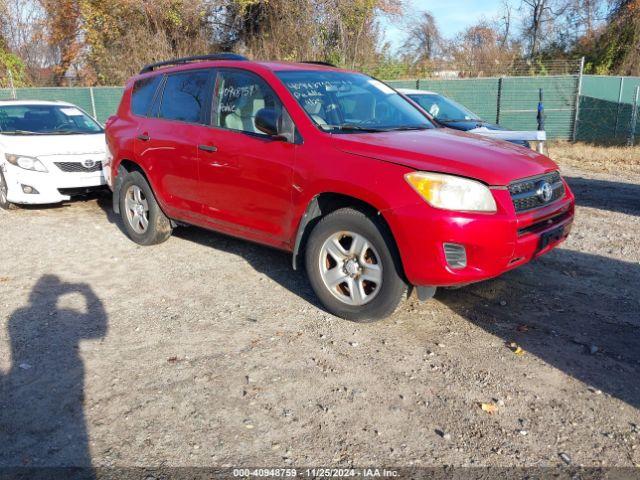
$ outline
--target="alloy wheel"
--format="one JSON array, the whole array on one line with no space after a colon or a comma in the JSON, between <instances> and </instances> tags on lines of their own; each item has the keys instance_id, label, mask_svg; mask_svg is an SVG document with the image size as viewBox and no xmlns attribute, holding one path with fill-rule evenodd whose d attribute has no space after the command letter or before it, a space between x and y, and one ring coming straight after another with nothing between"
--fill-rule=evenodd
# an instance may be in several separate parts
<instances>
[{"instance_id":1,"label":"alloy wheel","mask_svg":"<svg viewBox=\"0 0 640 480\"><path fill-rule=\"evenodd\" d=\"M136 233L143 234L147 231L149 224L149 205L144 193L140 187L136 185L131 185L128 189L125 196L125 212L130 225Z\"/></svg>"},{"instance_id":2,"label":"alloy wheel","mask_svg":"<svg viewBox=\"0 0 640 480\"><path fill-rule=\"evenodd\" d=\"M353 232L339 232L330 236L324 243L320 251L319 264L321 277L325 286L335 298L346 304L356 306L364 305L372 301L380 291L382 286L383 272L380 256L370 241L363 236Z\"/></svg>"}]
</instances>

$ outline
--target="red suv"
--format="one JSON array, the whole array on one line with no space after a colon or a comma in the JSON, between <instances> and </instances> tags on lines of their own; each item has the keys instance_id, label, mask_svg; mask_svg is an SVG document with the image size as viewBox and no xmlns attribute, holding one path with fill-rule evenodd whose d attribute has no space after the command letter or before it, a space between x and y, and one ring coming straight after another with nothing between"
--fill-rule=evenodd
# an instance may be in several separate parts
<instances>
[{"instance_id":1,"label":"red suv","mask_svg":"<svg viewBox=\"0 0 640 480\"><path fill-rule=\"evenodd\" d=\"M252 62L231 53L182 59L150 65L128 82L117 115L107 120L108 180L114 193L114 210L122 216L125 230L133 241L146 246L166 241L177 224L192 224L292 252L294 268L304 263L312 287L327 310L343 318L366 321L391 315L408 290L416 289L421 300L432 296L437 286L458 286L495 277L549 251L567 237L574 217L574 197L553 161L528 149L436 126L424 110L389 86L366 75L315 63Z\"/></svg>"}]
</instances>

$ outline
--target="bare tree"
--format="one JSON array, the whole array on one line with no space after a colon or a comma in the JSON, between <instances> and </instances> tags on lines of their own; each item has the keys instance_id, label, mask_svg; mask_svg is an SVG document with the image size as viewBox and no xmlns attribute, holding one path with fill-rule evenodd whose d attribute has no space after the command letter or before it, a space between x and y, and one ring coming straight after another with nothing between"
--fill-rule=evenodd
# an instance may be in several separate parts
<instances>
[{"instance_id":1,"label":"bare tree","mask_svg":"<svg viewBox=\"0 0 640 480\"><path fill-rule=\"evenodd\" d=\"M513 11L513 7L511 3L507 0L502 0L501 9L502 13L496 22L496 29L499 33L500 43L505 48L509 43L511 39L512 29Z\"/></svg>"},{"instance_id":2,"label":"bare tree","mask_svg":"<svg viewBox=\"0 0 640 480\"><path fill-rule=\"evenodd\" d=\"M609 2L606 0L571 0L568 5L566 16L568 23L575 35L576 41L580 36L585 36L590 39L593 38L598 28L606 18L607 8Z\"/></svg>"},{"instance_id":3,"label":"bare tree","mask_svg":"<svg viewBox=\"0 0 640 480\"><path fill-rule=\"evenodd\" d=\"M476 24L471 26L465 30L453 44L451 48L451 54L460 73L465 76L492 76L501 74L508 71L519 52L515 47L505 44L504 35L499 33L493 24L485 20L481 20Z\"/></svg>"},{"instance_id":4,"label":"bare tree","mask_svg":"<svg viewBox=\"0 0 640 480\"><path fill-rule=\"evenodd\" d=\"M402 47L412 58L414 62L419 62L430 61L442 53L443 42L443 38L438 27L436 20L432 13L427 11L422 13L419 18L410 23L408 36Z\"/></svg>"},{"instance_id":5,"label":"bare tree","mask_svg":"<svg viewBox=\"0 0 640 480\"><path fill-rule=\"evenodd\" d=\"M554 24L567 10L569 6L569 0L521 0L520 10L523 17L523 37L525 38L528 48L528 56L532 58L536 57L540 52L543 38L548 40L552 40L555 33L554 28Z\"/></svg>"},{"instance_id":6,"label":"bare tree","mask_svg":"<svg viewBox=\"0 0 640 480\"><path fill-rule=\"evenodd\" d=\"M7 50L20 57L26 68L26 73L31 82L47 84L50 80L49 75L43 73L47 67L54 63L54 58L45 37L45 30L46 14L37 0L4 0L4 9L0 26L2 36Z\"/></svg>"}]
</instances>

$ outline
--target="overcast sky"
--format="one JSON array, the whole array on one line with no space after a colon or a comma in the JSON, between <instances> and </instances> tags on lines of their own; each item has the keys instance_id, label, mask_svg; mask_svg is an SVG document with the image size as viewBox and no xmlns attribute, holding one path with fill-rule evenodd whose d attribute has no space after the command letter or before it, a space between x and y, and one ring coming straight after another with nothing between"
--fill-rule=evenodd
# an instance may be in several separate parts
<instances>
[{"instance_id":1,"label":"overcast sky","mask_svg":"<svg viewBox=\"0 0 640 480\"><path fill-rule=\"evenodd\" d=\"M499 15L501 11L502 0L406 0L405 20L416 17L419 13L427 10L432 12L443 35L448 38L452 38L459 32L482 18L491 19ZM385 30L385 40L391 42L395 49L402 44L406 25L394 24L384 21L383 26ZM519 4L514 0L510 0L511 4L515 5Z\"/></svg>"}]
</instances>

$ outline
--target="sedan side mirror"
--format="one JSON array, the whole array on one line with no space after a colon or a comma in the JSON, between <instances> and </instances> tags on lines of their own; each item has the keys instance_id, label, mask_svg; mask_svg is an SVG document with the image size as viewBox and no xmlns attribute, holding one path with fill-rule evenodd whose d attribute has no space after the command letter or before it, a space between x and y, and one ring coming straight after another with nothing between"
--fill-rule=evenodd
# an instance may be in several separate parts
<instances>
[{"instance_id":1,"label":"sedan side mirror","mask_svg":"<svg viewBox=\"0 0 640 480\"><path fill-rule=\"evenodd\" d=\"M276 110L269 108L263 108L258 111L255 118L255 125L258 130L276 139L285 139L281 134L280 136L278 125L280 117L276 111Z\"/></svg>"}]
</instances>

